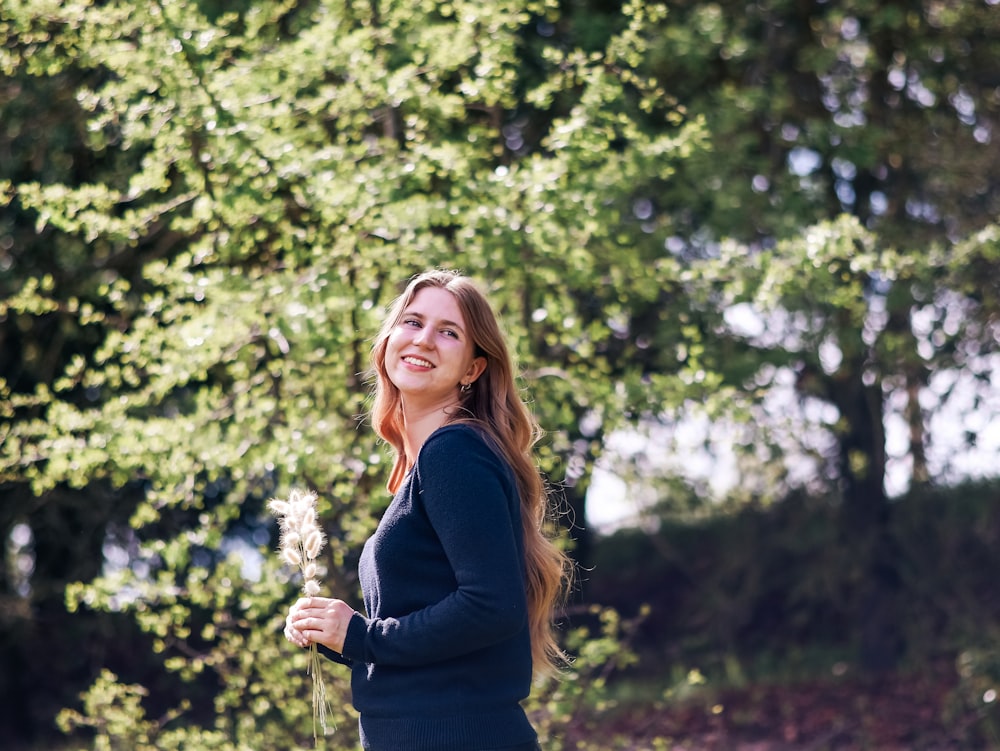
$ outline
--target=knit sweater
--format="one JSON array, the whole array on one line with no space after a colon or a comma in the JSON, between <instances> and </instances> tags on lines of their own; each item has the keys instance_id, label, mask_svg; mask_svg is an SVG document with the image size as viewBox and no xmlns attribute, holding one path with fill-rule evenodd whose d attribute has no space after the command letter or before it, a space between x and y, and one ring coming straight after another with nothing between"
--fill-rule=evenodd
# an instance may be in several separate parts
<instances>
[{"instance_id":1,"label":"knit sweater","mask_svg":"<svg viewBox=\"0 0 1000 751\"><path fill-rule=\"evenodd\" d=\"M373 536L366 542L358 565L367 617L355 613L348 627L342 655L352 666L352 701L359 712L362 744L371 751L474 751L530 743L536 735L519 703L529 694L532 675L519 495L513 471L475 428L462 424L445 426L432 434L422 446L413 468L393 498Z\"/></svg>"}]
</instances>

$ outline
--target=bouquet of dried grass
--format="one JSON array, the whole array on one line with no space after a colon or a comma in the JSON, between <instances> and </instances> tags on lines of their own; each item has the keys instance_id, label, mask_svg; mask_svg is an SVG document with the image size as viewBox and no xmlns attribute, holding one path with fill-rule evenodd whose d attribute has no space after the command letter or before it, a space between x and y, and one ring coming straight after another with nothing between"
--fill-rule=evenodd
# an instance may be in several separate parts
<instances>
[{"instance_id":1,"label":"bouquet of dried grass","mask_svg":"<svg viewBox=\"0 0 1000 751\"><path fill-rule=\"evenodd\" d=\"M309 597L320 594L320 586L317 577L319 570L317 559L326 541L325 536L319 526L316 507L317 497L315 493L292 489L287 500L272 499L267 506L278 520L280 528L280 555L287 564L298 568L303 578L302 592ZM317 727L322 727L323 735L327 734L327 714L331 711L321 670L322 658L315 643L309 646L308 673L313 678L313 689L312 694L314 743L318 741Z\"/></svg>"}]
</instances>

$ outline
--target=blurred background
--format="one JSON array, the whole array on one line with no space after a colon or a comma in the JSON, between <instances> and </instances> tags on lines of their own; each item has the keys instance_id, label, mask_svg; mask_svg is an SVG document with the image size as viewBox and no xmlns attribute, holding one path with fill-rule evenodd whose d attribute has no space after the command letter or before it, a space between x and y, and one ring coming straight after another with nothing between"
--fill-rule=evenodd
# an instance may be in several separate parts
<instances>
[{"instance_id":1,"label":"blurred background","mask_svg":"<svg viewBox=\"0 0 1000 751\"><path fill-rule=\"evenodd\" d=\"M327 535L326 592L359 604L356 559L386 504L387 453L366 425L368 349L383 311L411 275L429 267L458 268L481 281L499 310L519 360L525 394L546 431L537 453L561 513L555 521L580 573L560 620L573 663L561 681L538 685L529 707L546 749L1000 749L1000 374L1000 9L996 0L731 0L652 3L581 0L430 1L218 0L5 0L0 11L0 743L5 750L357 748L346 674L329 665L336 732L314 741L304 656L279 637L284 613L300 585L276 555L276 527L264 504L298 486L316 490Z\"/></svg>"}]
</instances>

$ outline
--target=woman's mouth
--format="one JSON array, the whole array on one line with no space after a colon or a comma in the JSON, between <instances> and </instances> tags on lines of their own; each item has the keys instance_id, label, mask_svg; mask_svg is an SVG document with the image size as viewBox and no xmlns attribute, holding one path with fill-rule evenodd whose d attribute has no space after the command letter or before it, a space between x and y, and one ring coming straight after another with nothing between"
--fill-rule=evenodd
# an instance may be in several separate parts
<instances>
[{"instance_id":1,"label":"woman's mouth","mask_svg":"<svg viewBox=\"0 0 1000 751\"><path fill-rule=\"evenodd\" d=\"M401 359L407 363L416 366L426 368L431 368L434 366L430 362L421 358L413 356L405 356Z\"/></svg>"}]
</instances>

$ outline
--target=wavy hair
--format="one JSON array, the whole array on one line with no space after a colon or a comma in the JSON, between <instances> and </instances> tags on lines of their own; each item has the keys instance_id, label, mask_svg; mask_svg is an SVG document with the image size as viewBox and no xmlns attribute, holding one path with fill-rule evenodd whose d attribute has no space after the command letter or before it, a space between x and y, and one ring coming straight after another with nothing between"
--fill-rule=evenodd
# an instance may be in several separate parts
<instances>
[{"instance_id":1,"label":"wavy hair","mask_svg":"<svg viewBox=\"0 0 1000 751\"><path fill-rule=\"evenodd\" d=\"M374 381L374 397L370 415L375 432L395 450L394 462L387 485L390 492L396 493L415 457L406 455L401 395L387 375L385 360L388 338L417 293L427 287L444 289L453 295L465 320L467 332L475 346L475 355L487 358L487 366L468 392L457 391L461 403L448 422L468 422L486 433L513 469L519 494L526 567L526 589L533 665L537 675L553 674L565 657L557 642L553 627L555 606L568 590L572 569L569 557L553 543L547 532L551 509L545 483L534 461L533 449L541 434L538 423L520 396L516 383L514 364L496 315L484 294L471 279L455 272L434 270L415 276L392 305L373 344L371 358Z\"/></svg>"}]
</instances>

